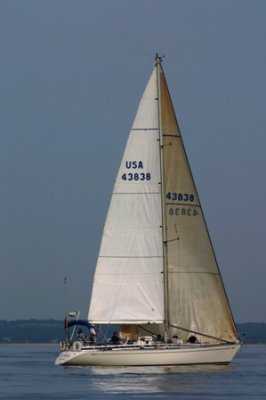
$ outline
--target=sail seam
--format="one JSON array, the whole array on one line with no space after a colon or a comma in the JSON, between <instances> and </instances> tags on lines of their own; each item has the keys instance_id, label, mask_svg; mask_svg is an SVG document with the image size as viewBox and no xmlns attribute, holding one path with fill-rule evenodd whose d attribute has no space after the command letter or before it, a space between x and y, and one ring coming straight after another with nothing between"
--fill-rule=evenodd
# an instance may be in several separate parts
<instances>
[{"instance_id":1,"label":"sail seam","mask_svg":"<svg viewBox=\"0 0 266 400\"><path fill-rule=\"evenodd\" d=\"M140 259L144 258L148 259L146 258L162 258L162 256L99 256L99 258L125 258L127 259L132 258L132 259L136 258Z\"/></svg>"},{"instance_id":2,"label":"sail seam","mask_svg":"<svg viewBox=\"0 0 266 400\"><path fill-rule=\"evenodd\" d=\"M158 274L155 272L145 272L141 273L132 271L131 274L128 270L127 273L128 271L127 278L130 276L148 276L148 275L157 277L161 272ZM106 271L103 273L99 272L98 274L97 272L97 276L101 275L106 276L104 275L113 276L119 276L123 278L126 276L122 273L118 273L106 272Z\"/></svg>"},{"instance_id":3,"label":"sail seam","mask_svg":"<svg viewBox=\"0 0 266 400\"><path fill-rule=\"evenodd\" d=\"M158 128L132 128L131 131L158 131Z\"/></svg>"},{"instance_id":4,"label":"sail seam","mask_svg":"<svg viewBox=\"0 0 266 400\"><path fill-rule=\"evenodd\" d=\"M169 273L180 274L201 274L214 275L219 276L219 273L211 272L201 272L191 271L193 272L189 271L171 271L170 269Z\"/></svg>"},{"instance_id":5,"label":"sail seam","mask_svg":"<svg viewBox=\"0 0 266 400\"><path fill-rule=\"evenodd\" d=\"M159 194L160 196L160 192L114 192L112 193L118 195L123 194L124 196L124 194L128 195L126 194L131 195L140 195L155 194Z\"/></svg>"},{"instance_id":6,"label":"sail seam","mask_svg":"<svg viewBox=\"0 0 266 400\"><path fill-rule=\"evenodd\" d=\"M186 203L182 203L177 202L173 203L165 203L167 207L169 205L174 206L178 206L176 205L183 206L196 207L200 208L202 207L198 204Z\"/></svg>"},{"instance_id":7,"label":"sail seam","mask_svg":"<svg viewBox=\"0 0 266 400\"><path fill-rule=\"evenodd\" d=\"M165 137L169 137L180 138L181 136L182 135L172 134L164 134L161 136Z\"/></svg>"}]
</instances>

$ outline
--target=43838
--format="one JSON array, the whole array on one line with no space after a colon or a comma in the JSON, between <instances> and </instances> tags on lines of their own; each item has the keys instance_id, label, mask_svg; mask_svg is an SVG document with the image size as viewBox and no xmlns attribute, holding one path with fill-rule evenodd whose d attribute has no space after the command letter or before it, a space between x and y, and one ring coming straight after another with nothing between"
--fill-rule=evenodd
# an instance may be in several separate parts
<instances>
[{"instance_id":1,"label":"43838","mask_svg":"<svg viewBox=\"0 0 266 400\"><path fill-rule=\"evenodd\" d=\"M136 172L134 173L124 173L121 178L125 181L147 181L151 180L151 175L150 173L146 173L140 172L142 173Z\"/></svg>"},{"instance_id":2,"label":"43838","mask_svg":"<svg viewBox=\"0 0 266 400\"><path fill-rule=\"evenodd\" d=\"M171 201L176 201L193 202L195 200L195 196L193 194L187 193L183 193L169 192L167 193L166 194L166 198Z\"/></svg>"},{"instance_id":3,"label":"43838","mask_svg":"<svg viewBox=\"0 0 266 400\"><path fill-rule=\"evenodd\" d=\"M198 212L196 208L192 208L178 207L172 207L170 208L169 209L169 215L172 216L192 216L197 216L198 214Z\"/></svg>"}]
</instances>

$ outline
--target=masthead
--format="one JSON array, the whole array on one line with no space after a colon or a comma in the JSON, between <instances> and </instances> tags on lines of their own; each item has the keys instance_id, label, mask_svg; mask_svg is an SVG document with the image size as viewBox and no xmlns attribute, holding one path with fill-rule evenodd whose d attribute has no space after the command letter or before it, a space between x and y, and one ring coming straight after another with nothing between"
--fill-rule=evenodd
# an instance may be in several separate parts
<instances>
[{"instance_id":1,"label":"masthead","mask_svg":"<svg viewBox=\"0 0 266 400\"><path fill-rule=\"evenodd\" d=\"M156 53L155 60L155 65L161 64L162 62L163 57L166 57L164 55L160 56L159 53Z\"/></svg>"}]
</instances>

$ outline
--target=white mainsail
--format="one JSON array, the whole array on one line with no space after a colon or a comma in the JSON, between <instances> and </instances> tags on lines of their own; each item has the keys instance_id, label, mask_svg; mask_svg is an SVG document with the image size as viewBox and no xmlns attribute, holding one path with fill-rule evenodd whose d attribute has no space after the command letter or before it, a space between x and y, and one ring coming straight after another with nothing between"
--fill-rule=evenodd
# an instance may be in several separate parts
<instances>
[{"instance_id":1,"label":"white mainsail","mask_svg":"<svg viewBox=\"0 0 266 400\"><path fill-rule=\"evenodd\" d=\"M164 324L169 335L177 332L183 339L187 338L189 332L197 332L211 339L235 340L237 335L234 323L208 232L174 112L160 60L158 58L143 95L134 121L115 183L105 226L96 269L88 318L95 323L145 324L150 323Z\"/></svg>"},{"instance_id":2,"label":"white mainsail","mask_svg":"<svg viewBox=\"0 0 266 400\"><path fill-rule=\"evenodd\" d=\"M163 301L162 250L162 237L160 169L158 118L158 110L156 70L154 69L141 100L128 140L124 154L115 183L103 234L93 285L92 295L88 319L96 323L144 323L149 322L162 323L164 319Z\"/></svg>"}]
</instances>

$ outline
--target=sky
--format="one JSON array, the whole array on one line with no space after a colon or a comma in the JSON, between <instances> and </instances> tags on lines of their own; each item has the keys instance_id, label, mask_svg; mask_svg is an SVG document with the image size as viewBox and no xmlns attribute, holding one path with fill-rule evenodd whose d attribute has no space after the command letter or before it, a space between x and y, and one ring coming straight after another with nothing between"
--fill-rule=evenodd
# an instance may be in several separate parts
<instances>
[{"instance_id":1,"label":"sky","mask_svg":"<svg viewBox=\"0 0 266 400\"><path fill-rule=\"evenodd\" d=\"M129 131L141 96L154 64L155 52L165 55L163 66L191 166L227 293L236 322L266 322L265 302L266 260L265 232L266 218L264 203L266 196L265 174L266 168L266 75L266 2L261 0L29 0L0 0L0 319L62 319L67 311L80 309L84 318L88 310L93 272L96 264L101 235L115 178Z\"/></svg>"}]
</instances>

